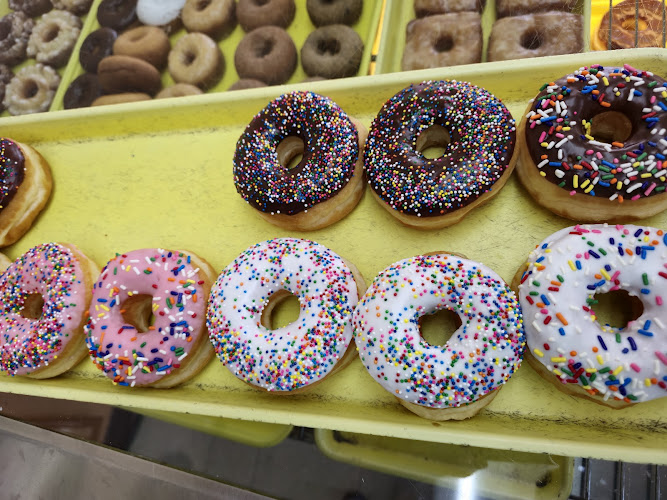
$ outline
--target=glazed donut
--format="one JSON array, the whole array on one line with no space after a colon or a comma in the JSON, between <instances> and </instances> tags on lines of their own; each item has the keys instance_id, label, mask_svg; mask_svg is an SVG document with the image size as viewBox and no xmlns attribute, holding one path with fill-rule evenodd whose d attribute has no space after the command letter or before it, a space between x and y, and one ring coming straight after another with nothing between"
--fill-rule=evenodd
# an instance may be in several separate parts
<instances>
[{"instance_id":1,"label":"glazed donut","mask_svg":"<svg viewBox=\"0 0 667 500\"><path fill-rule=\"evenodd\" d=\"M414 9L417 18L457 12L477 12L481 14L485 6L486 0L414 0Z\"/></svg>"},{"instance_id":2,"label":"glazed donut","mask_svg":"<svg viewBox=\"0 0 667 500\"><path fill-rule=\"evenodd\" d=\"M667 321L663 300L667 293L666 255L667 235L661 230L649 227L625 226L609 226L605 225L579 225L561 230L545 239L531 254L517 276L519 296L524 316L528 348L527 359L537 372L566 392L617 408L630 404L667 396L667 348L665 344L665 325ZM637 317L623 328L601 325L596 319L596 296L621 289L641 302Z\"/></svg>"},{"instance_id":3,"label":"glazed donut","mask_svg":"<svg viewBox=\"0 0 667 500\"><path fill-rule=\"evenodd\" d=\"M38 63L37 64L21 68L7 86L3 103L12 115L28 114L47 111L52 102L61 79L57 72L51 67Z\"/></svg>"},{"instance_id":4,"label":"glazed donut","mask_svg":"<svg viewBox=\"0 0 667 500\"><path fill-rule=\"evenodd\" d=\"M90 9L93 0L51 0L52 4L55 9L64 10L68 11L78 16L81 16L87 13Z\"/></svg>"},{"instance_id":5,"label":"glazed donut","mask_svg":"<svg viewBox=\"0 0 667 500\"><path fill-rule=\"evenodd\" d=\"M25 60L27 44L34 25L34 21L18 10L4 16L0 20L0 64L5 64L9 66L14 66Z\"/></svg>"},{"instance_id":6,"label":"glazed donut","mask_svg":"<svg viewBox=\"0 0 667 500\"><path fill-rule=\"evenodd\" d=\"M187 0L182 12L182 16L183 24L189 32L196 32L203 33L215 39L221 38L232 32L236 25L236 3L232 0Z\"/></svg>"},{"instance_id":7,"label":"glazed donut","mask_svg":"<svg viewBox=\"0 0 667 500\"><path fill-rule=\"evenodd\" d=\"M38 17L50 11L53 7L52 0L9 0L8 5L11 10L16 11L20 11L28 17Z\"/></svg>"},{"instance_id":8,"label":"glazed donut","mask_svg":"<svg viewBox=\"0 0 667 500\"><path fill-rule=\"evenodd\" d=\"M177 83L160 91L155 97L156 99L163 98L176 97L180 97L192 95L198 95L203 93L203 91L197 87L193 85L185 83Z\"/></svg>"},{"instance_id":9,"label":"glazed donut","mask_svg":"<svg viewBox=\"0 0 667 500\"><path fill-rule=\"evenodd\" d=\"M596 36L591 37L591 47L595 50L622 49L640 47L664 47L663 36L663 15L664 3L656 0L644 0L638 3L633 0L625 0L612 7L611 11L607 11L602 18ZM610 39L610 15L611 17L611 42ZM637 35L637 42L635 45L635 35ZM636 26L639 30L635 31Z\"/></svg>"},{"instance_id":10,"label":"glazed donut","mask_svg":"<svg viewBox=\"0 0 667 500\"><path fill-rule=\"evenodd\" d=\"M67 11L57 10L52 10L41 18L35 26L28 41L27 50L27 55L34 58L40 63L47 64L52 67L58 68L64 65L69 58L80 33L81 27L81 19Z\"/></svg>"},{"instance_id":11,"label":"glazed donut","mask_svg":"<svg viewBox=\"0 0 667 500\"><path fill-rule=\"evenodd\" d=\"M15 242L26 233L48 201L52 187L52 179L49 165L37 151L30 146L16 142L6 138L0 138L0 246L7 246Z\"/></svg>"},{"instance_id":12,"label":"glazed donut","mask_svg":"<svg viewBox=\"0 0 667 500\"><path fill-rule=\"evenodd\" d=\"M170 26L178 22L181 15L181 11L185 3L185 0L138 0L136 8L137 16L140 22L145 25L152 26Z\"/></svg>"},{"instance_id":13,"label":"glazed donut","mask_svg":"<svg viewBox=\"0 0 667 500\"><path fill-rule=\"evenodd\" d=\"M216 85L221 79L225 69L225 61L219 46L208 36L202 33L188 33L180 38L175 44L168 57L168 71L176 83L187 83L204 89L208 89Z\"/></svg>"},{"instance_id":14,"label":"glazed donut","mask_svg":"<svg viewBox=\"0 0 667 500\"><path fill-rule=\"evenodd\" d=\"M70 244L46 243L33 248L14 261L0 277L0 328L2 332L0 350L0 369L11 375L23 375L37 379L54 377L70 369L85 357L87 351L83 336L83 326L90 301L93 280L98 271L96 265L77 248Z\"/></svg>"},{"instance_id":15,"label":"glazed donut","mask_svg":"<svg viewBox=\"0 0 667 500\"><path fill-rule=\"evenodd\" d=\"M94 100L91 105L92 107L117 104L138 102L151 100L151 96L145 93L139 92L126 92L122 93L109 95L104 95Z\"/></svg>"},{"instance_id":16,"label":"glazed donut","mask_svg":"<svg viewBox=\"0 0 667 500\"><path fill-rule=\"evenodd\" d=\"M124 55L113 55L103 59L98 66L98 76L101 87L105 92L110 94L130 92L139 92L154 95L161 89L161 76L158 70L151 64L141 59Z\"/></svg>"},{"instance_id":17,"label":"glazed donut","mask_svg":"<svg viewBox=\"0 0 667 500\"><path fill-rule=\"evenodd\" d=\"M205 320L206 306L211 286L217 275L205 260L190 252L155 249L144 249L129 252L111 259L102 271L94 286L89 318L85 326L86 341L93 361L115 384L126 386L149 386L157 388L173 387L196 375L213 357L213 349L208 341Z\"/></svg>"},{"instance_id":18,"label":"glazed donut","mask_svg":"<svg viewBox=\"0 0 667 500\"><path fill-rule=\"evenodd\" d=\"M110 28L118 32L122 31L137 21L136 8L137 0L102 0L98 7L97 14L97 19L100 26Z\"/></svg>"},{"instance_id":19,"label":"glazed donut","mask_svg":"<svg viewBox=\"0 0 667 500\"><path fill-rule=\"evenodd\" d=\"M436 15L414 20L409 22L406 29L406 43L403 54L401 66L404 71L477 63L481 62L483 41L481 22L481 16L475 12L461 12L456 13Z\"/></svg>"},{"instance_id":20,"label":"glazed donut","mask_svg":"<svg viewBox=\"0 0 667 500\"><path fill-rule=\"evenodd\" d=\"M265 26L254 30L246 35L237 46L234 58L235 65L238 75L241 79L254 79L262 81L270 85L277 85L287 82L294 72L297 65L297 54L295 45L288 33L283 29L273 26Z\"/></svg>"},{"instance_id":21,"label":"glazed donut","mask_svg":"<svg viewBox=\"0 0 667 500\"><path fill-rule=\"evenodd\" d=\"M252 31L260 27L267 26L276 26L285 29L291 24L295 16L296 8L294 0L239 0L237 8L237 14L239 23L246 32Z\"/></svg>"},{"instance_id":22,"label":"glazed donut","mask_svg":"<svg viewBox=\"0 0 667 500\"><path fill-rule=\"evenodd\" d=\"M252 79L241 79L232 84L228 89L229 91L249 89L252 88L259 88L268 86L263 82L258 80Z\"/></svg>"},{"instance_id":23,"label":"glazed donut","mask_svg":"<svg viewBox=\"0 0 667 500\"><path fill-rule=\"evenodd\" d=\"M546 13L508 17L497 20L493 26L489 41L487 56L489 61L495 61L548 56L553 55L578 53L584 50L583 33L583 19L582 15L559 12L550 12Z\"/></svg>"},{"instance_id":24,"label":"glazed donut","mask_svg":"<svg viewBox=\"0 0 667 500\"><path fill-rule=\"evenodd\" d=\"M3 103L4 98L7 84L10 82L14 75L10 68L6 65L0 63L0 112L4 111L5 107Z\"/></svg>"},{"instance_id":25,"label":"glazed donut","mask_svg":"<svg viewBox=\"0 0 667 500\"><path fill-rule=\"evenodd\" d=\"M571 12L576 5L576 0L496 0L496 10L497 18L527 14L540 12L555 11Z\"/></svg>"},{"instance_id":26,"label":"glazed donut","mask_svg":"<svg viewBox=\"0 0 667 500\"><path fill-rule=\"evenodd\" d=\"M296 91L278 97L254 117L237 143L234 159L234 183L239 194L268 222L290 230L312 230L325 227L341 219L355 207L363 193L363 148L367 131L359 124L354 122L330 99L310 92ZM297 166L289 168L290 162L300 154L304 156Z\"/></svg>"},{"instance_id":27,"label":"glazed donut","mask_svg":"<svg viewBox=\"0 0 667 500\"><path fill-rule=\"evenodd\" d=\"M521 155L517 171L521 181L537 203L559 215L582 222L620 222L651 216L667 208L667 171L663 168L667 146L665 131L667 127L666 83L662 78L626 65L621 68L594 66L582 68L553 82L547 82L528 108L519 129Z\"/></svg>"},{"instance_id":28,"label":"glazed donut","mask_svg":"<svg viewBox=\"0 0 667 500\"><path fill-rule=\"evenodd\" d=\"M126 31L117 38L113 45L113 53L116 55L124 55L139 58L149 63L159 70L166 66L167 60L171 47L169 39L166 33L161 29L155 26L140 26Z\"/></svg>"},{"instance_id":29,"label":"glazed donut","mask_svg":"<svg viewBox=\"0 0 667 500\"><path fill-rule=\"evenodd\" d=\"M84 70L90 73L96 73L100 61L106 57L112 55L113 51L113 45L117 37L117 32L109 28L99 28L88 35L84 40L79 50L79 60L81 65Z\"/></svg>"},{"instance_id":30,"label":"glazed donut","mask_svg":"<svg viewBox=\"0 0 667 500\"><path fill-rule=\"evenodd\" d=\"M337 24L352 25L356 23L360 17L363 7L363 0L307 0L306 5L308 14L313 24L318 27L328 25Z\"/></svg>"},{"instance_id":31,"label":"glazed donut","mask_svg":"<svg viewBox=\"0 0 667 500\"><path fill-rule=\"evenodd\" d=\"M448 81L435 81L413 85L401 91L385 103L370 127L364 162L372 193L385 209L405 225L427 229L446 227L459 221L471 210L497 194L509 177L516 162L516 138L515 123L506 107L492 93L466 82ZM442 156L431 159L421 153L430 146L444 146L445 151Z\"/></svg>"},{"instance_id":32,"label":"glazed donut","mask_svg":"<svg viewBox=\"0 0 667 500\"><path fill-rule=\"evenodd\" d=\"M525 346L521 309L514 293L496 273L481 264L444 252L404 259L390 266L378 275L356 307L353 319L355 339L362 362L371 376L410 410L423 417L434 420L463 419L471 417L490 402L519 367ZM429 345L420 335L420 317L445 309L452 311L460 317L461 325L444 346Z\"/></svg>"},{"instance_id":33,"label":"glazed donut","mask_svg":"<svg viewBox=\"0 0 667 500\"><path fill-rule=\"evenodd\" d=\"M89 73L84 73L76 78L68 87L63 98L63 105L64 109L73 109L91 106L94 101L102 95L102 90L97 75Z\"/></svg>"},{"instance_id":34,"label":"glazed donut","mask_svg":"<svg viewBox=\"0 0 667 500\"><path fill-rule=\"evenodd\" d=\"M364 49L364 44L357 32L348 26L342 25L329 25L317 29L310 33L301 50L301 59L304 70L309 76L321 76L327 78L338 78L354 76L358 73Z\"/></svg>"},{"instance_id":35,"label":"glazed donut","mask_svg":"<svg viewBox=\"0 0 667 500\"><path fill-rule=\"evenodd\" d=\"M356 355L352 337L351 318L359 296L366 287L354 267L332 251L317 243L303 239L283 238L259 243L247 249L222 271L212 289L207 312L207 323L211 340L220 359L235 376L252 385L270 391L293 393L312 386L348 363ZM300 301L300 315L295 321L281 328L271 329L270 311L276 302L292 294Z\"/></svg>"}]
</instances>

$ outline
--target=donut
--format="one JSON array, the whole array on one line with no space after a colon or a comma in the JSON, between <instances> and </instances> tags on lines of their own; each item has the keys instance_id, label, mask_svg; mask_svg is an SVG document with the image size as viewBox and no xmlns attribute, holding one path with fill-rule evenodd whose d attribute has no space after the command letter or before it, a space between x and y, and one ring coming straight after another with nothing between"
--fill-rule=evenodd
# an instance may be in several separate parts
<instances>
[{"instance_id":1,"label":"donut","mask_svg":"<svg viewBox=\"0 0 667 500\"><path fill-rule=\"evenodd\" d=\"M547 81L528 108L519 128L519 137L521 153L517 171L520 180L537 203L559 215L582 222L623 222L651 216L667 208L667 170L663 168L667 151L667 83L660 77L627 65L620 67L605 67L598 65L583 67L555 81Z\"/></svg>"},{"instance_id":2,"label":"donut","mask_svg":"<svg viewBox=\"0 0 667 500\"><path fill-rule=\"evenodd\" d=\"M231 33L236 25L236 3L232 0L187 0L182 12L182 16L183 24L189 32L196 32L203 33L215 39L219 39Z\"/></svg>"},{"instance_id":3,"label":"donut","mask_svg":"<svg viewBox=\"0 0 667 500\"><path fill-rule=\"evenodd\" d=\"M301 50L301 59L304 70L309 76L321 76L327 78L338 78L354 76L358 73L364 49L364 44L357 32L345 25L329 25L317 29L310 33Z\"/></svg>"},{"instance_id":4,"label":"donut","mask_svg":"<svg viewBox=\"0 0 667 500\"><path fill-rule=\"evenodd\" d=\"M136 8L137 4L137 0L102 0L98 7L97 14L97 19L100 26L110 28L118 32L122 31L137 21Z\"/></svg>"},{"instance_id":5,"label":"donut","mask_svg":"<svg viewBox=\"0 0 667 500\"><path fill-rule=\"evenodd\" d=\"M254 79L262 81L269 85L277 85L287 82L294 72L297 65L297 54L295 45L288 33L279 27L271 26L265 26L254 30L247 34L237 46L234 57L236 71L241 79Z\"/></svg>"},{"instance_id":6,"label":"donut","mask_svg":"<svg viewBox=\"0 0 667 500\"><path fill-rule=\"evenodd\" d=\"M481 14L485 6L486 0L414 0L414 9L417 18L457 12L477 12Z\"/></svg>"},{"instance_id":7,"label":"donut","mask_svg":"<svg viewBox=\"0 0 667 500\"><path fill-rule=\"evenodd\" d=\"M67 62L81 31L81 19L70 12L59 10L53 10L41 17L35 26L28 41L27 50L27 55L35 59L40 63L47 64L52 67L59 68Z\"/></svg>"},{"instance_id":8,"label":"donut","mask_svg":"<svg viewBox=\"0 0 667 500\"><path fill-rule=\"evenodd\" d=\"M230 86L228 90L232 91L237 90L241 90L253 88L259 88L268 86L263 82L258 80L252 79L240 79Z\"/></svg>"},{"instance_id":9,"label":"donut","mask_svg":"<svg viewBox=\"0 0 667 500\"><path fill-rule=\"evenodd\" d=\"M296 8L294 0L239 0L237 8L237 15L239 23L246 32L252 31L260 27L267 26L276 26L285 29L291 24L295 16Z\"/></svg>"},{"instance_id":10,"label":"donut","mask_svg":"<svg viewBox=\"0 0 667 500\"><path fill-rule=\"evenodd\" d=\"M168 71L176 83L187 83L204 89L208 89L216 85L221 79L225 69L225 61L219 46L208 36L202 33L188 33L180 38L175 44L168 56Z\"/></svg>"},{"instance_id":11,"label":"donut","mask_svg":"<svg viewBox=\"0 0 667 500\"><path fill-rule=\"evenodd\" d=\"M553 55L579 53L584 50L583 33L583 16L576 14L557 12L544 13L502 18L496 21L493 26L489 41L487 56L488 61L495 61L548 56Z\"/></svg>"},{"instance_id":12,"label":"donut","mask_svg":"<svg viewBox=\"0 0 667 500\"><path fill-rule=\"evenodd\" d=\"M67 243L46 243L32 248L12 263L0 277L0 369L11 375L20 375L38 379L54 377L70 369L85 357L87 351L83 336L83 328L90 300L93 280L98 271L96 265L75 246Z\"/></svg>"},{"instance_id":13,"label":"donut","mask_svg":"<svg viewBox=\"0 0 667 500\"><path fill-rule=\"evenodd\" d=\"M104 95L94 100L91 105L93 107L107 105L139 102L149 100L151 100L151 96L145 93L139 92L123 92L123 93L108 95Z\"/></svg>"},{"instance_id":14,"label":"donut","mask_svg":"<svg viewBox=\"0 0 667 500\"><path fill-rule=\"evenodd\" d=\"M353 25L357 22L361 15L363 7L363 0L307 0L306 5L308 14L313 24L318 27L335 24Z\"/></svg>"},{"instance_id":15,"label":"donut","mask_svg":"<svg viewBox=\"0 0 667 500\"><path fill-rule=\"evenodd\" d=\"M20 11L28 17L38 17L50 11L53 7L52 0L9 0L8 5L11 10L16 11Z\"/></svg>"},{"instance_id":16,"label":"donut","mask_svg":"<svg viewBox=\"0 0 667 500\"><path fill-rule=\"evenodd\" d=\"M365 285L355 268L331 250L313 241L290 238L278 238L250 246L220 273L212 289L207 311L207 323L211 340L219 358L236 377L258 388L279 393L293 393L310 388L351 361L355 354L351 323L352 314ZM275 302L290 295L298 297L301 312L295 321L281 328L271 328L270 311Z\"/></svg>"},{"instance_id":17,"label":"donut","mask_svg":"<svg viewBox=\"0 0 667 500\"><path fill-rule=\"evenodd\" d=\"M403 224L424 229L445 227L460 221L468 212L496 195L507 180L517 160L515 122L502 102L486 90L466 82L448 81L427 81L402 90L385 103L371 125L365 153L364 164L373 194L379 203ZM430 158L422 153L431 146L445 147L442 156Z\"/></svg>"},{"instance_id":18,"label":"donut","mask_svg":"<svg viewBox=\"0 0 667 500\"><path fill-rule=\"evenodd\" d=\"M198 95L203 93L203 91L197 87L193 85L185 83L177 83L160 91L155 97L157 99L161 98L178 97L186 96L191 95Z\"/></svg>"},{"instance_id":19,"label":"donut","mask_svg":"<svg viewBox=\"0 0 667 500\"><path fill-rule=\"evenodd\" d=\"M97 69L100 61L106 57L113 54L113 47L114 43L117 38L117 32L109 28L99 28L88 35L84 40L79 50L79 61L83 69L90 73L97 73Z\"/></svg>"},{"instance_id":20,"label":"donut","mask_svg":"<svg viewBox=\"0 0 667 500\"><path fill-rule=\"evenodd\" d=\"M52 4L55 9L64 10L68 11L78 16L81 16L87 13L90 9L93 0L51 0Z\"/></svg>"},{"instance_id":21,"label":"donut","mask_svg":"<svg viewBox=\"0 0 667 500\"><path fill-rule=\"evenodd\" d=\"M159 70L166 66L167 60L171 47L169 39L166 33L161 29L155 26L142 26L125 31L113 42L113 54L118 55L124 55L139 58L149 63Z\"/></svg>"},{"instance_id":22,"label":"donut","mask_svg":"<svg viewBox=\"0 0 667 500\"><path fill-rule=\"evenodd\" d=\"M102 271L94 286L88 321L85 325L86 342L93 362L115 384L123 386L149 386L157 388L173 387L195 376L213 357L213 348L208 340L205 320L206 306L211 286L217 275L205 260L193 253L178 250L142 249L125 253L110 260Z\"/></svg>"},{"instance_id":23,"label":"donut","mask_svg":"<svg viewBox=\"0 0 667 500\"><path fill-rule=\"evenodd\" d=\"M153 65L139 58L123 55L113 55L103 59L98 66L98 76L101 87L106 93L115 94L113 93L139 92L154 95L161 89L161 76L159 72Z\"/></svg>"},{"instance_id":24,"label":"donut","mask_svg":"<svg viewBox=\"0 0 667 500\"><path fill-rule=\"evenodd\" d=\"M89 73L84 73L72 81L65 92L63 99L63 105L64 109L73 109L91 106L94 101L102 95L102 90L97 75Z\"/></svg>"},{"instance_id":25,"label":"donut","mask_svg":"<svg viewBox=\"0 0 667 500\"><path fill-rule=\"evenodd\" d=\"M11 69L6 65L0 63L0 112L4 111L5 107L3 103L4 98L7 84L10 82L14 75Z\"/></svg>"},{"instance_id":26,"label":"donut","mask_svg":"<svg viewBox=\"0 0 667 500\"><path fill-rule=\"evenodd\" d=\"M478 63L481 62L483 41L482 35L481 16L475 12L462 12L436 15L410 21L406 28L406 43L402 58L401 67L403 71Z\"/></svg>"},{"instance_id":27,"label":"donut","mask_svg":"<svg viewBox=\"0 0 667 500\"><path fill-rule=\"evenodd\" d=\"M591 37L591 48L595 50L606 50L642 47L664 47L663 29L664 23L663 12L665 3L655 0L644 0L638 3L633 0L624 0L614 6L603 15L596 35Z\"/></svg>"},{"instance_id":28,"label":"donut","mask_svg":"<svg viewBox=\"0 0 667 500\"><path fill-rule=\"evenodd\" d=\"M359 302L353 317L354 334L360 357L368 373L407 408L420 416L434 420L464 419L472 416L488 404L519 367L526 344L521 311L516 295L497 274L482 264L442 252L405 259L391 265L378 275ZM460 326L443 346L431 345L421 337L420 321L423 316L447 309L459 315Z\"/></svg>"},{"instance_id":29,"label":"donut","mask_svg":"<svg viewBox=\"0 0 667 500\"><path fill-rule=\"evenodd\" d=\"M23 12L17 11L3 16L0 20L0 64L5 64L9 66L14 66L25 60L27 44L34 25L34 21L26 16Z\"/></svg>"},{"instance_id":30,"label":"donut","mask_svg":"<svg viewBox=\"0 0 667 500\"><path fill-rule=\"evenodd\" d=\"M354 208L360 199L365 186L363 180L363 149L367 131L359 124L353 121L330 99L311 92L295 91L283 95L274 100L255 116L237 142L233 163L234 182L238 193L268 222L290 230L312 230L325 227L341 219ZM304 155L298 164L290 168L290 162L300 155Z\"/></svg>"},{"instance_id":31,"label":"donut","mask_svg":"<svg viewBox=\"0 0 667 500\"><path fill-rule=\"evenodd\" d=\"M496 14L497 18L527 14L540 12L555 11L571 12L576 5L576 0L496 0Z\"/></svg>"},{"instance_id":32,"label":"donut","mask_svg":"<svg viewBox=\"0 0 667 500\"><path fill-rule=\"evenodd\" d=\"M667 293L667 251L667 237L663 230L647 227L599 225L579 225L563 229L548 237L531 252L525 265L521 267L515 281L524 316L528 346L526 358L536 371L566 393L579 396L616 408L667 396L667 348L664 341L667 316L662 297ZM620 290L627 295L611 307L627 308L631 298L641 303L624 328L599 323L595 311L600 297Z\"/></svg>"},{"instance_id":33,"label":"donut","mask_svg":"<svg viewBox=\"0 0 667 500\"><path fill-rule=\"evenodd\" d=\"M145 25L152 26L168 26L178 22L181 15L181 11L185 3L185 0L138 0L136 8L137 16L140 22Z\"/></svg>"},{"instance_id":34,"label":"donut","mask_svg":"<svg viewBox=\"0 0 667 500\"><path fill-rule=\"evenodd\" d=\"M38 63L37 64L21 68L7 86L3 103L12 115L28 114L47 111L52 102L61 79L57 72L51 67Z\"/></svg>"}]
</instances>

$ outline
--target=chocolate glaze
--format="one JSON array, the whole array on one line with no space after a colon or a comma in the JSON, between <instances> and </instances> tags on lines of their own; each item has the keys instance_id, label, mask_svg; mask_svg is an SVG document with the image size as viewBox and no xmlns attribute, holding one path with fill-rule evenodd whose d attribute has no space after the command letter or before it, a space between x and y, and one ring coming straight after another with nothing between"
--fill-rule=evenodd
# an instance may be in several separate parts
<instances>
[{"instance_id":1,"label":"chocolate glaze","mask_svg":"<svg viewBox=\"0 0 667 500\"><path fill-rule=\"evenodd\" d=\"M137 20L136 7L138 0L103 0L98 8L97 15L98 22L101 26L110 28L116 31L122 31Z\"/></svg>"},{"instance_id":2,"label":"chocolate glaze","mask_svg":"<svg viewBox=\"0 0 667 500\"><path fill-rule=\"evenodd\" d=\"M113 45L117 37L117 32L110 28L101 28L94 31L87 36L80 47L79 59L80 63L84 70L90 73L96 73L100 61L106 57L112 55L113 51Z\"/></svg>"},{"instance_id":3,"label":"chocolate glaze","mask_svg":"<svg viewBox=\"0 0 667 500\"><path fill-rule=\"evenodd\" d=\"M4 208L11 202L24 179L25 171L25 158L23 153L17 144L9 139L4 138L0 138L0 211Z\"/></svg>"}]
</instances>

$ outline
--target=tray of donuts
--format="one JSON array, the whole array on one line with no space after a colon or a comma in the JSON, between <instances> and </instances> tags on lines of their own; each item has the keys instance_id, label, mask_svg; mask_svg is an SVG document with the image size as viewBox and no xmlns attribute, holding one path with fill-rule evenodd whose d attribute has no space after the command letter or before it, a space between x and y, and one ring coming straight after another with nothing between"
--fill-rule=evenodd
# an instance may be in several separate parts
<instances>
[{"instance_id":1,"label":"tray of donuts","mask_svg":"<svg viewBox=\"0 0 667 500\"><path fill-rule=\"evenodd\" d=\"M10 0L0 2L0 114L4 116L34 113L48 111L53 103L56 92L60 85L68 62L80 34L93 0Z\"/></svg>"},{"instance_id":2,"label":"tray of donuts","mask_svg":"<svg viewBox=\"0 0 667 500\"><path fill-rule=\"evenodd\" d=\"M0 120L4 170L11 172L22 156L50 164L51 193L38 203L36 193L17 229L7 230L1 244L12 263L0 277L2 340L0 390L148 409L332 429L437 442L652 463L667 463L665 320L662 316L667 215L664 210L667 89L659 76L667 67L664 50L635 49L524 60L509 68L502 62L251 89L240 99L228 92L82 109ZM75 359L62 346L67 335L50 327L65 321L80 327ZM11 201L23 199L18 172L2 185ZM604 225L601 220L634 220L634 225Z\"/></svg>"},{"instance_id":3,"label":"tray of donuts","mask_svg":"<svg viewBox=\"0 0 667 500\"><path fill-rule=\"evenodd\" d=\"M320 0L206 0L95 0L90 17L68 65L64 84L55 99L54 109L69 109L97 105L250 88L319 79L339 78L367 74L382 6L382 0L346 0L332 3Z\"/></svg>"},{"instance_id":4,"label":"tray of donuts","mask_svg":"<svg viewBox=\"0 0 667 500\"><path fill-rule=\"evenodd\" d=\"M377 58L376 72L382 73L451 66L484 62L520 59L589 51L590 0L425 0L389 1L387 6Z\"/></svg>"}]
</instances>

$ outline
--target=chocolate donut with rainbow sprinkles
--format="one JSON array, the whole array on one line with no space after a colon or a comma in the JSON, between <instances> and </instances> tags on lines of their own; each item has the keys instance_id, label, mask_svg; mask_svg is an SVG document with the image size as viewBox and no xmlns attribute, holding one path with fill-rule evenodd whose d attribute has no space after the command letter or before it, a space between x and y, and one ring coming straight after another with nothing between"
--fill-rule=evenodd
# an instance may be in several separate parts
<instances>
[{"instance_id":1,"label":"chocolate donut with rainbow sprinkles","mask_svg":"<svg viewBox=\"0 0 667 500\"><path fill-rule=\"evenodd\" d=\"M536 97L529 105L519 129L520 159L517 168L518 177L536 202L555 213L579 222L627 222L657 214L667 208L667 162L667 84L663 78L626 64L621 67L594 65L583 67L557 80L544 83Z\"/></svg>"}]
</instances>

